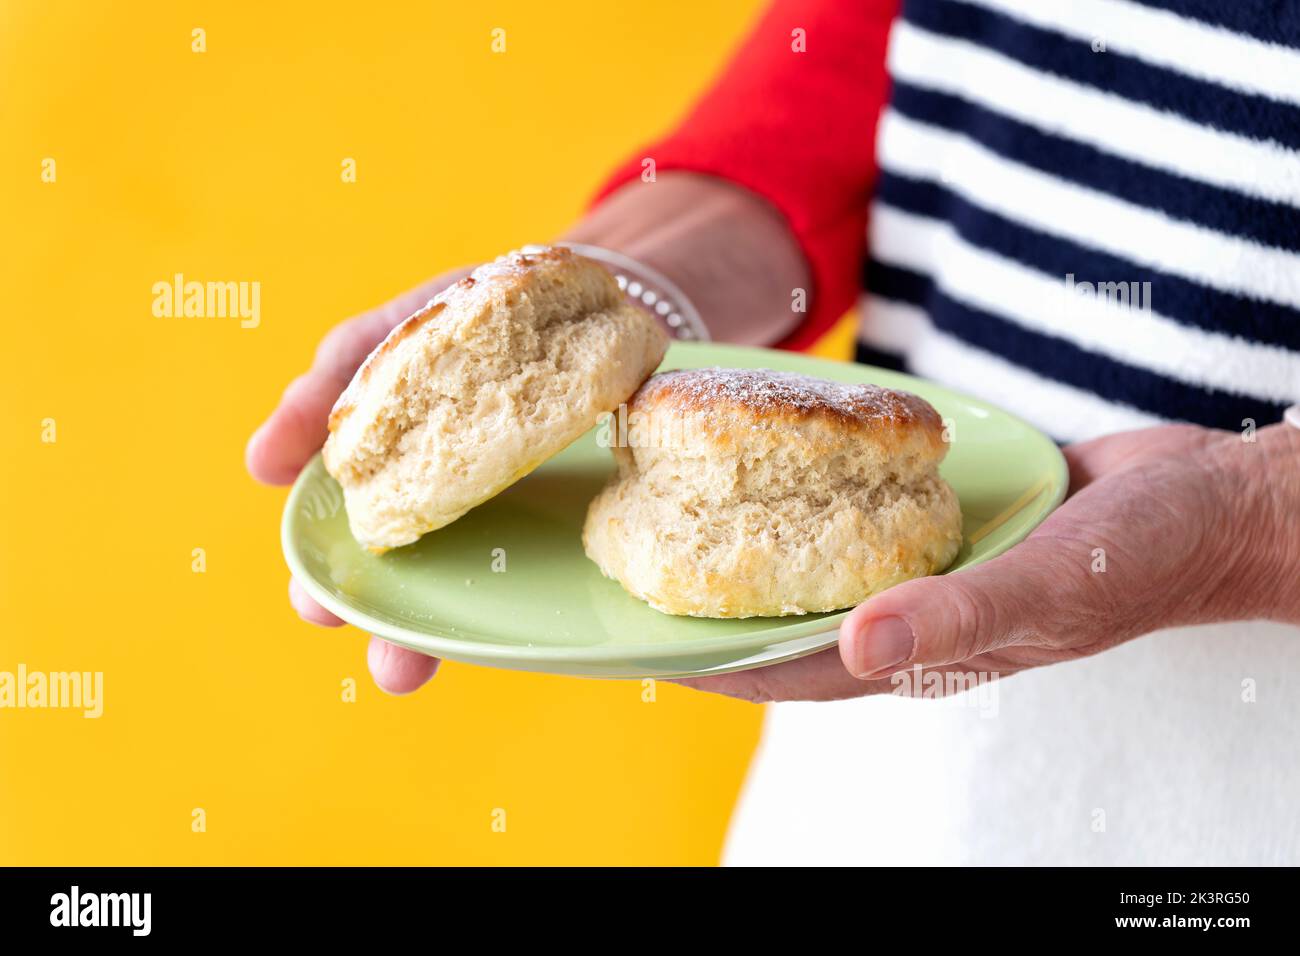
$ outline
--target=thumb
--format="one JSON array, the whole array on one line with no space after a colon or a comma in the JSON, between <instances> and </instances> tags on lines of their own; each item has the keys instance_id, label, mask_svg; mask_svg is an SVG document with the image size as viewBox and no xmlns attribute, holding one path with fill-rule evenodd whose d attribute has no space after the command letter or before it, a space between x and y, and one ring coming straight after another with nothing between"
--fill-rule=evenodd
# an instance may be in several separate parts
<instances>
[{"instance_id":1,"label":"thumb","mask_svg":"<svg viewBox=\"0 0 1300 956\"><path fill-rule=\"evenodd\" d=\"M840 626L839 645L844 666L859 679L879 678L915 665L926 667L955 664L1012 644L1033 641L1044 633L1059 628L1068 615L1070 583L1078 572L1061 567L1060 543L1052 538L1030 538L1004 555L956 574L914 579L886 590L853 610Z\"/></svg>"}]
</instances>

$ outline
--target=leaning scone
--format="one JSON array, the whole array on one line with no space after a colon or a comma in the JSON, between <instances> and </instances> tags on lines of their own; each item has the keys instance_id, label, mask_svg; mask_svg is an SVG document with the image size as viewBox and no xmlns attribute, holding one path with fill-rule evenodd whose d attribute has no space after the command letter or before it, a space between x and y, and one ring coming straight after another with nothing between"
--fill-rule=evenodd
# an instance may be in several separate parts
<instances>
[{"instance_id":1,"label":"leaning scone","mask_svg":"<svg viewBox=\"0 0 1300 956\"><path fill-rule=\"evenodd\" d=\"M633 398L611 441L619 471L590 505L582 535L587 555L609 576L656 609L671 614L723 618L801 614L846 608L897 582L942 571L954 558L961 542L961 514L956 495L936 471L947 450L940 416L926 401L912 394L868 385L847 385L765 370L702 369L666 372L652 377Z\"/></svg>"},{"instance_id":2,"label":"leaning scone","mask_svg":"<svg viewBox=\"0 0 1300 956\"><path fill-rule=\"evenodd\" d=\"M408 544L427 532L446 525L525 475L593 427L599 415L623 403L663 359L668 339L650 315L628 303L613 277L604 268L561 247L535 253L506 255L454 284L393 330L365 361L333 409L323 456L327 471L342 485L352 534L374 552Z\"/></svg>"}]
</instances>

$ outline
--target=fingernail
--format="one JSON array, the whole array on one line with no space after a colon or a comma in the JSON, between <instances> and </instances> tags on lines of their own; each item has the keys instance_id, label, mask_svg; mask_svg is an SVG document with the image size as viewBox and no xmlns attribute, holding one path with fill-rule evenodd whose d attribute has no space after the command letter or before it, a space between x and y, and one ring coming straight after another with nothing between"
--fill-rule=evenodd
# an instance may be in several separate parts
<instances>
[{"instance_id":1,"label":"fingernail","mask_svg":"<svg viewBox=\"0 0 1300 956\"><path fill-rule=\"evenodd\" d=\"M859 678L863 679L875 676L881 676L909 660L913 653L915 638L910 626L903 618L888 616L871 620L855 636L850 655L853 673Z\"/></svg>"}]
</instances>

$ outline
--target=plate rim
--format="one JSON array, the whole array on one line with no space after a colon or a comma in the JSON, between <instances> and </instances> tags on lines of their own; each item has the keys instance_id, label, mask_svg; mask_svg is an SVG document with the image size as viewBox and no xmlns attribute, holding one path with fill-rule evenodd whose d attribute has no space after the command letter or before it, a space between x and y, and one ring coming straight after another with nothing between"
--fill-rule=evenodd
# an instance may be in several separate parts
<instances>
[{"instance_id":1,"label":"plate rim","mask_svg":"<svg viewBox=\"0 0 1300 956\"><path fill-rule=\"evenodd\" d=\"M601 665L616 661L646 658L661 660L733 650L756 654L773 645L826 633L827 645L804 652L809 655L834 644L830 639L852 608L809 617L791 615L789 624L769 629L772 639L765 641L752 633L662 645L602 645L584 646L505 644L493 641L490 635L480 635L481 640L467 640L442 633L422 633L386 622L344 602L310 575L296 545L292 529L311 473L324 467L319 450L300 471L286 498L280 524L280 547L291 572L312 598L348 624L404 646L450 660L577 664ZM825 367L841 365L924 382L927 389L940 392L958 402L995 412L1023 427L1031 437L1048 450L1052 468L1048 501L1038 508L1026 538L1061 504L1068 492L1068 464L1058 444L1030 422L987 401L907 373L862 363L832 360L800 353L787 353L791 357ZM714 342L700 343L673 343L665 363L674 351L704 349L763 355L779 350ZM948 573L958 574L991 560L1023 541L1024 537L995 544L975 562Z\"/></svg>"}]
</instances>

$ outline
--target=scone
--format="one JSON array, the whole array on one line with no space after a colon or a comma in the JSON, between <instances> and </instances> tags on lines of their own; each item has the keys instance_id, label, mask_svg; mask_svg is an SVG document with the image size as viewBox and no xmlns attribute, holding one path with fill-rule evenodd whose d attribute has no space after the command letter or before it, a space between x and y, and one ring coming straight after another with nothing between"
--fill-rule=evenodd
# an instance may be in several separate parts
<instances>
[{"instance_id":1,"label":"scone","mask_svg":"<svg viewBox=\"0 0 1300 956\"><path fill-rule=\"evenodd\" d=\"M943 570L955 558L963 533L958 497L936 471L947 450L941 418L931 405L915 395L869 385L848 385L766 370L701 369L659 373L638 390L610 438L619 471L589 506L583 534L585 551L604 573L656 609L669 614L722 618L803 614L847 608L896 583Z\"/></svg>"},{"instance_id":2,"label":"scone","mask_svg":"<svg viewBox=\"0 0 1300 956\"><path fill-rule=\"evenodd\" d=\"M627 302L613 277L598 264L561 247L530 254L511 254L483 266L443 292L393 330L362 365L332 411L323 456L326 469L342 486L352 534L373 552L399 547L451 522L513 483L584 434L602 413L623 403L657 366L666 351L667 337L650 315Z\"/></svg>"}]
</instances>

